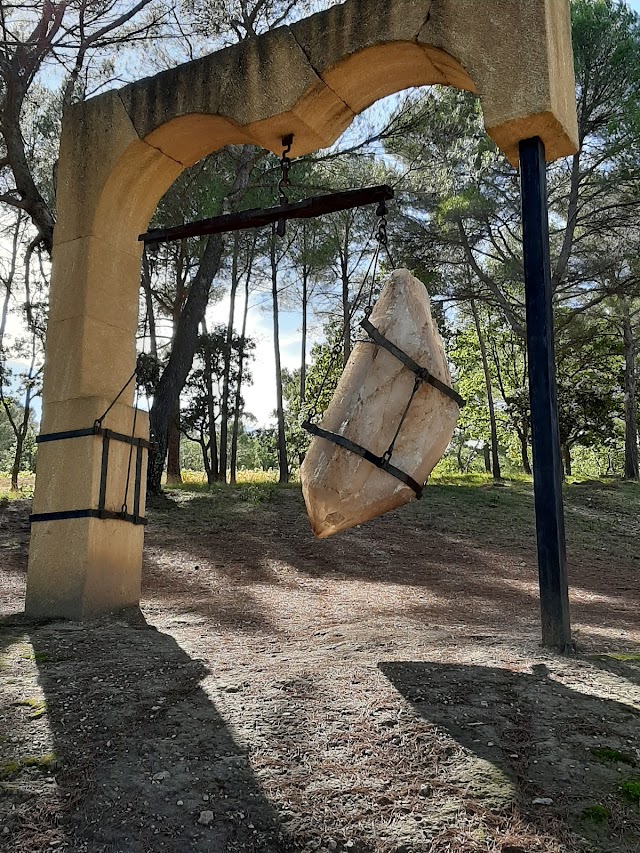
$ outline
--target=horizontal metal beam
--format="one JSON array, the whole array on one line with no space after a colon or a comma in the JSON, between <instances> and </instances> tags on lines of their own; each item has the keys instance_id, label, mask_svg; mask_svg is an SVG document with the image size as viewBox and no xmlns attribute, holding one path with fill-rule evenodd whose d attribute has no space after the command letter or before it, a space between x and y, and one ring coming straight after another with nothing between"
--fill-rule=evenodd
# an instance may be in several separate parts
<instances>
[{"instance_id":1,"label":"horizontal metal beam","mask_svg":"<svg viewBox=\"0 0 640 853\"><path fill-rule=\"evenodd\" d=\"M145 243L161 243L201 236L226 233L263 227L274 223L295 219L310 219L333 213L394 199L394 190L386 184L372 187L333 193L309 198L302 201L265 209L258 208L219 216L165 229L154 229L140 235L138 240Z\"/></svg>"}]
</instances>

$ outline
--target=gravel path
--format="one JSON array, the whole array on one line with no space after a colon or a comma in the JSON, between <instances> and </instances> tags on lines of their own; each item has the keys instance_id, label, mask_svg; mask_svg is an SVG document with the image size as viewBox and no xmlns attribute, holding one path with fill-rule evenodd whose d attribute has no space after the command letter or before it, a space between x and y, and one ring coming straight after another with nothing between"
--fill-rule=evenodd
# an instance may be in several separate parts
<instances>
[{"instance_id":1,"label":"gravel path","mask_svg":"<svg viewBox=\"0 0 640 853\"><path fill-rule=\"evenodd\" d=\"M569 500L573 620L579 653L567 659L540 650L531 498L526 490L443 489L429 490L427 501L332 540L317 542L310 536L298 491L243 489L211 496L178 492L152 511L146 546L143 611L87 624L27 624L21 615L28 530L26 501L0 509L1 568L0 579L0 850L10 853L61 850L91 853L161 851L284 853L305 850L369 853L487 853L636 853L640 847L639 779L640 741L640 644L636 526L598 495Z\"/></svg>"}]
</instances>

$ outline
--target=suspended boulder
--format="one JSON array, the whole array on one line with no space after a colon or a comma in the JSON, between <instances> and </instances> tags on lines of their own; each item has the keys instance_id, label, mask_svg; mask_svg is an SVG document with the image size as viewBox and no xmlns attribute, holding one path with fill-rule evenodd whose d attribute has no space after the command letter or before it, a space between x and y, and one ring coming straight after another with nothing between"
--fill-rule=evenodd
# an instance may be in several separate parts
<instances>
[{"instance_id":1,"label":"suspended boulder","mask_svg":"<svg viewBox=\"0 0 640 853\"><path fill-rule=\"evenodd\" d=\"M431 315L429 296L423 284L404 268L391 273L365 326L373 339L356 344L320 426L307 425L314 436L301 469L301 484L314 535L324 538L377 517L405 504L420 495L422 486L450 443L463 400L451 389L451 379L440 335Z\"/></svg>"}]
</instances>

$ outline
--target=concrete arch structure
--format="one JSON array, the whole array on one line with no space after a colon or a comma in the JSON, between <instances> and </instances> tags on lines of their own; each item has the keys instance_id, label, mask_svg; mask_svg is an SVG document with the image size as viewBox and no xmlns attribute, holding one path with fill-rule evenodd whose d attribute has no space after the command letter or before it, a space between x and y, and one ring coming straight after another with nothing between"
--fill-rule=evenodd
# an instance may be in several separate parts
<instances>
[{"instance_id":1,"label":"concrete arch structure","mask_svg":"<svg viewBox=\"0 0 640 853\"><path fill-rule=\"evenodd\" d=\"M540 137L549 160L572 154L578 147L569 0L349 0L344 4L246 42L74 106L65 112L58 170L57 206L41 432L47 434L90 427L116 396L134 369L141 253L137 235L145 230L159 199L184 168L229 143L249 143L280 153L282 136L295 134L294 156L331 145L359 113L380 98L411 86L443 84L478 93L488 133L513 164L518 162L518 144L526 138ZM33 513L43 518L32 525L26 609L33 616L81 618L139 603L143 528L120 520L95 518L53 518L49 515L98 506L101 470L101 441L94 435L40 444ZM112 447L104 506L115 513L120 509L130 464L127 444ZM131 433L133 392L131 387L110 412L105 427ZM135 434L144 438L149 430L145 413L137 413Z\"/></svg>"}]
</instances>

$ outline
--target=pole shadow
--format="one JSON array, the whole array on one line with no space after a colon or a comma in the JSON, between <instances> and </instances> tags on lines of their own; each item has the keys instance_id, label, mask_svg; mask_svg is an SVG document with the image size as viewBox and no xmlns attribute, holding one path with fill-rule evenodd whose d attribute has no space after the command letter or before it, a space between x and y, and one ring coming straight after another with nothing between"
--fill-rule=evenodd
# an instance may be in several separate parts
<instances>
[{"instance_id":1,"label":"pole shadow","mask_svg":"<svg viewBox=\"0 0 640 853\"><path fill-rule=\"evenodd\" d=\"M635 693L636 706L571 689L554 677L544 664L536 665L530 673L492 667L421 662L383 662L378 668L395 688L410 704L413 712L449 734L463 748L451 762L448 779L459 779L467 799L497 810L514 807L542 832L550 832L560 838L566 830L591 845L590 850L635 853L640 847L640 809L625 798L620 785L626 779L638 778L640 755L640 694ZM593 812L594 806L602 806L607 812Z\"/></svg>"}]
</instances>

